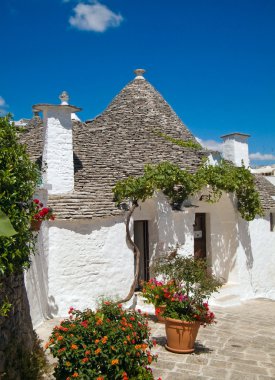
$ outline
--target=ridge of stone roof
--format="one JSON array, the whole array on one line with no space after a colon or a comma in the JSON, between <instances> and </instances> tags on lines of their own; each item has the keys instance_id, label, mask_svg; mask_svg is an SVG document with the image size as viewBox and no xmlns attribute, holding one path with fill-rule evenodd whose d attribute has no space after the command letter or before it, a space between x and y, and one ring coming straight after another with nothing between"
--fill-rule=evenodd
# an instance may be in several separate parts
<instances>
[{"instance_id":1,"label":"ridge of stone roof","mask_svg":"<svg viewBox=\"0 0 275 380\"><path fill-rule=\"evenodd\" d=\"M177 137L186 140L191 140L197 143L197 141L193 135L162 96L149 82L144 79L139 79L135 78L124 87L115 97L108 106L102 113L88 124L92 124L94 128L101 127L103 123L105 128L118 128L123 125L126 128L142 128L146 125L151 127L155 131L161 130L161 132L166 133L172 137Z\"/></svg>"},{"instance_id":2,"label":"ridge of stone roof","mask_svg":"<svg viewBox=\"0 0 275 380\"><path fill-rule=\"evenodd\" d=\"M275 197L275 186L270 182L263 176L262 175L254 174L255 181L257 189L259 193L261 203L262 207L265 211L268 210L275 208L275 200L271 197Z\"/></svg>"}]
</instances>

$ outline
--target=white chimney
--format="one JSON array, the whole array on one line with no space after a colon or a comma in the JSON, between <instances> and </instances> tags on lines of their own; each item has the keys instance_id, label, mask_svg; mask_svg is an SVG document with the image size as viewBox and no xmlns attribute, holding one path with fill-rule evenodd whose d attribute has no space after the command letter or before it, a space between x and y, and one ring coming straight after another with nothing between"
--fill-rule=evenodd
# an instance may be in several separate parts
<instances>
[{"instance_id":1,"label":"white chimney","mask_svg":"<svg viewBox=\"0 0 275 380\"><path fill-rule=\"evenodd\" d=\"M233 133L221 136L223 140L222 149L222 154L223 158L231 161L237 166L242 166L243 163L246 168L249 167L249 155L247 139L251 136L250 135L236 132L237 133Z\"/></svg>"},{"instance_id":2,"label":"white chimney","mask_svg":"<svg viewBox=\"0 0 275 380\"><path fill-rule=\"evenodd\" d=\"M44 143L42 160L43 176L43 184L46 185L49 190L49 194L60 194L70 192L74 190L74 173L73 150L72 125L71 116L72 113L80 111L82 109L68 104L68 96L66 92L64 92L60 95L61 105L43 104L37 104L33 106L33 112L43 112L44 138Z\"/></svg>"}]
</instances>

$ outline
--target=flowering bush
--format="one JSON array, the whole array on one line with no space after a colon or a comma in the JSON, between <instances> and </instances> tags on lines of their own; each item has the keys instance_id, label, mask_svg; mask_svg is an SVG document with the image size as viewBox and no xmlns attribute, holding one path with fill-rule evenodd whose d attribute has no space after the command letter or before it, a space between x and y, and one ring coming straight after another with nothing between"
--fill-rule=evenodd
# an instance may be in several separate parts
<instances>
[{"instance_id":1,"label":"flowering bush","mask_svg":"<svg viewBox=\"0 0 275 380\"><path fill-rule=\"evenodd\" d=\"M205 325L208 324L215 323L215 317L214 313L209 310L209 306L207 302L198 303L193 299L185 294L181 293L175 293L172 298L168 300L163 316L169 318L187 321L198 321Z\"/></svg>"},{"instance_id":2,"label":"flowering bush","mask_svg":"<svg viewBox=\"0 0 275 380\"><path fill-rule=\"evenodd\" d=\"M34 203L36 208L36 212L34 216L33 215L33 220L38 221L50 220L54 220L55 218L55 216L52 209L47 207L43 207L43 203L38 199L34 199L33 202Z\"/></svg>"},{"instance_id":3,"label":"flowering bush","mask_svg":"<svg viewBox=\"0 0 275 380\"><path fill-rule=\"evenodd\" d=\"M157 281L156 278L152 278L154 279L151 279L147 282L143 282L142 287L143 285L142 294L143 292L143 297L148 301L146 302L151 303L157 308L158 306L166 304L167 300L171 298L172 296L176 291L176 286L173 280L166 282Z\"/></svg>"},{"instance_id":4,"label":"flowering bush","mask_svg":"<svg viewBox=\"0 0 275 380\"><path fill-rule=\"evenodd\" d=\"M76 378L82 379L107 380L111 379L132 380L153 380L153 375L151 369L147 366L158 357L151 354L150 350L155 342L150 341L148 323L142 314L132 311L127 311L123 310L121 305L117 305L111 302L107 301L102 303L99 309L95 312L88 309L82 312L71 307L69 311L70 317L59 324L61 325L55 327L46 346L49 347L54 357L58 357L58 363L55 369L55 375L56 379L69 380Z\"/></svg>"}]
</instances>

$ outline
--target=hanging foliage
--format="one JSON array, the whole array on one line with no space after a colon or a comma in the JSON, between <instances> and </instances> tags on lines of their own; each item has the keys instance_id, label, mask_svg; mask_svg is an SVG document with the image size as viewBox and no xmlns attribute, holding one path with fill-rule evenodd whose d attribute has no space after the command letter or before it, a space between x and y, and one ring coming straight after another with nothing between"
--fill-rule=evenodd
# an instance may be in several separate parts
<instances>
[{"instance_id":1,"label":"hanging foliage","mask_svg":"<svg viewBox=\"0 0 275 380\"><path fill-rule=\"evenodd\" d=\"M21 145L19 139L19 134L21 130L12 122L10 114L0 118L0 209L9 219L5 219L5 228L9 227L6 221L9 221L17 233L12 234L8 237L0 236L0 274L7 274L20 271L29 265L30 259L30 255L34 248L35 239L30 229L30 219L35 212L35 208L30 200L33 196L35 190L39 175L36 165L32 163L26 151L25 146Z\"/></svg>"},{"instance_id":2,"label":"hanging foliage","mask_svg":"<svg viewBox=\"0 0 275 380\"><path fill-rule=\"evenodd\" d=\"M176 165L169 162L163 162L157 165L145 165L143 176L137 177L129 177L118 182L113 189L115 201L117 205L126 200L139 201L144 201L153 196L155 191L162 191L168 198L172 206L177 207L186 199L208 186L210 191L208 202L217 202L221 197L223 192L233 193L237 196L238 202L238 209L243 219L250 221L254 219L257 215L263 215L259 195L256 189L253 176L247 168L243 167L236 167L232 164L223 160L215 166L204 164L198 169L196 173L192 174Z\"/></svg>"}]
</instances>

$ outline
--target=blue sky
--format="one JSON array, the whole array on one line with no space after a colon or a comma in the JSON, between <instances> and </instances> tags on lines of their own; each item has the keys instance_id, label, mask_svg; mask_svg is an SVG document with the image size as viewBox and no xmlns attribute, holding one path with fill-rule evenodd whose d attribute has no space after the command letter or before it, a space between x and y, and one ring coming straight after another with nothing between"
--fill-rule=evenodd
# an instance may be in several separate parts
<instances>
[{"instance_id":1,"label":"blue sky","mask_svg":"<svg viewBox=\"0 0 275 380\"><path fill-rule=\"evenodd\" d=\"M104 0L100 1L86 0L0 0L1 61L0 108L3 112L9 111L14 114L15 120L32 115L31 108L34 103L59 103L58 95L64 90L69 91L70 103L84 108L79 117L83 120L92 118L103 111L115 95L134 77L133 70L140 67L147 70L145 77L162 94L195 136L215 147L221 135L236 131L251 134L249 144L254 164L275 163L275 0L138 0Z\"/></svg>"}]
</instances>

